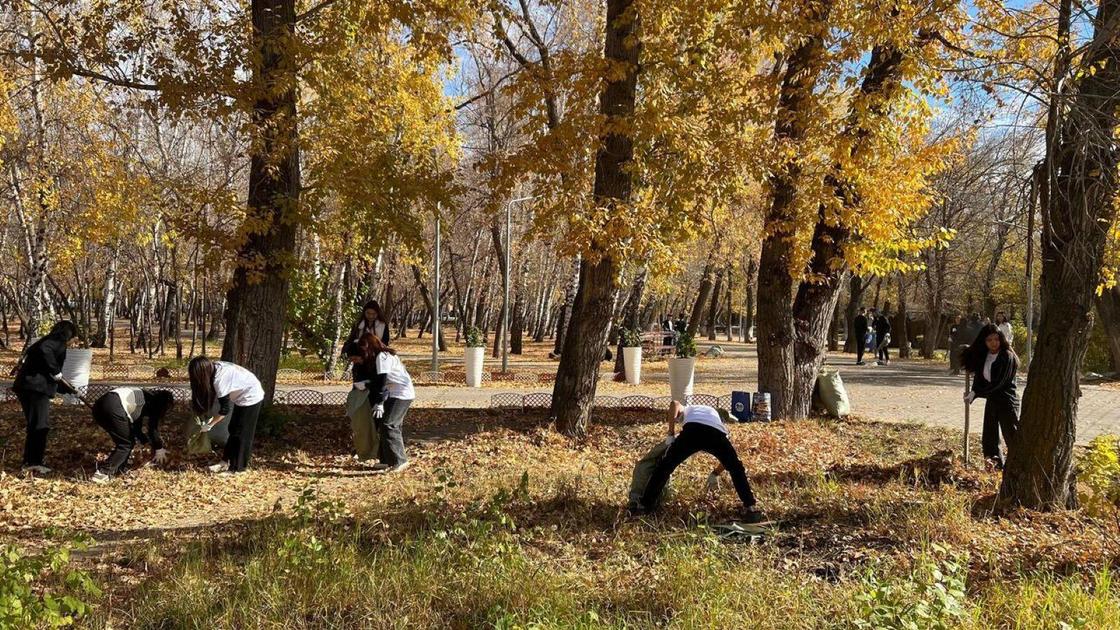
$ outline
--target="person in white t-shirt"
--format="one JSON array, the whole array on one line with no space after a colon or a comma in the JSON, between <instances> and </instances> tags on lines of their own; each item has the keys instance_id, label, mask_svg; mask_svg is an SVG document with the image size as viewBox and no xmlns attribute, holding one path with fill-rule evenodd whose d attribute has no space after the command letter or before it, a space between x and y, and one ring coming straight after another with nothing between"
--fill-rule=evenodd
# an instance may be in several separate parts
<instances>
[{"instance_id":1,"label":"person in white t-shirt","mask_svg":"<svg viewBox=\"0 0 1120 630\"><path fill-rule=\"evenodd\" d=\"M381 466L387 472L398 472L407 467L408 461L404 446L402 427L406 413L415 395L412 379L394 349L384 344L380 338L367 333L359 340L357 351L351 351L354 365L354 388L368 390L372 413L379 436L378 457Z\"/></svg>"},{"instance_id":2,"label":"person in white t-shirt","mask_svg":"<svg viewBox=\"0 0 1120 630\"><path fill-rule=\"evenodd\" d=\"M210 471L235 473L245 471L250 461L255 430L264 398L264 391L257 377L247 369L229 362L213 361L203 355L190 360L188 370L192 393L192 407L196 414L210 414L215 404L219 407L217 414L203 427L204 431L214 427L230 414L229 437L224 449L224 461L210 467Z\"/></svg>"},{"instance_id":3,"label":"person in white t-shirt","mask_svg":"<svg viewBox=\"0 0 1120 630\"><path fill-rule=\"evenodd\" d=\"M702 405L683 406L676 400L670 404L668 416L668 434L673 440L651 476L640 503L641 511L650 512L657 508L660 495L672 472L682 463L697 452L706 452L716 457L720 465L709 477L709 488L714 486L721 470L728 470L744 509L743 520L750 524L761 523L766 520L762 512L758 507L744 467L729 438L723 415L713 407ZM681 433L673 437L678 419L682 422Z\"/></svg>"},{"instance_id":4,"label":"person in white t-shirt","mask_svg":"<svg viewBox=\"0 0 1120 630\"><path fill-rule=\"evenodd\" d=\"M996 313L995 322L994 322L997 328L1004 336L1010 346L1013 342L1013 330L1011 324L1003 310Z\"/></svg>"},{"instance_id":5,"label":"person in white t-shirt","mask_svg":"<svg viewBox=\"0 0 1120 630\"><path fill-rule=\"evenodd\" d=\"M170 391L125 386L113 389L98 398L91 406L93 419L97 424L107 431L114 444L114 450L106 461L90 479L96 483L106 483L113 477L125 471L134 447L137 441L150 445L153 453L152 463L163 463L168 456L159 432L160 422L175 403Z\"/></svg>"}]
</instances>

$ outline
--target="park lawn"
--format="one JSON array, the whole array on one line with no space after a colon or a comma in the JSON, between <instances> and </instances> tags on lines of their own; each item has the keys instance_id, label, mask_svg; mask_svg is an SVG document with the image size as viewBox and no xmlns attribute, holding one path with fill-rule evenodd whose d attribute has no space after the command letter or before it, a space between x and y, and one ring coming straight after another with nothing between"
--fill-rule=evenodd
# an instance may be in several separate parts
<instances>
[{"instance_id":1,"label":"park lawn","mask_svg":"<svg viewBox=\"0 0 1120 630\"><path fill-rule=\"evenodd\" d=\"M1 405L0 537L31 555L77 541L89 547L74 554L69 565L92 576L101 592L76 593L93 607L78 625L120 628L593 627L832 628L854 627L995 628L1111 627L1120 614L1120 590L1110 578L1120 559L1120 532L1115 518L1092 518L1081 512L990 514L998 475L960 468L945 452L957 443L952 432L858 420L736 425L731 432L765 509L781 523L762 541L720 540L709 526L732 520L738 504L728 482L713 500L701 490L712 460L699 456L677 471L664 510L654 517L629 518L623 508L633 462L662 437L661 414L604 409L582 444L574 445L548 428L544 416L491 410L415 409L405 424L413 466L394 476L376 476L349 458L349 423L333 408L271 410L262 424L252 472L225 479L198 472L206 457L174 459L169 470L139 469L105 487L82 481L110 443L77 409L60 407L47 461L61 470L57 478L25 479L16 475L22 436L17 406ZM41 577L36 592L69 593L62 569Z\"/></svg>"}]
</instances>

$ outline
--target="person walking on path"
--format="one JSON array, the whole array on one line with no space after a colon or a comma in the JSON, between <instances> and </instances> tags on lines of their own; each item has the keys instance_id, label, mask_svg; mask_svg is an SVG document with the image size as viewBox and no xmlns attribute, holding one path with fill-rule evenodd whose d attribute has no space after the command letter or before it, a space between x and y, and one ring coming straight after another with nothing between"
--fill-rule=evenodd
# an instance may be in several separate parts
<instances>
[{"instance_id":1,"label":"person walking on path","mask_svg":"<svg viewBox=\"0 0 1120 630\"><path fill-rule=\"evenodd\" d=\"M224 449L224 461L209 467L212 473L239 473L247 469L251 455L256 426L264 398L264 391L257 377L247 369L230 362L213 361L204 355L191 360L188 370L192 393L192 409L199 414L209 414L217 402L219 407L218 412L202 429L207 431L221 422L230 414L229 437Z\"/></svg>"},{"instance_id":2,"label":"person walking on path","mask_svg":"<svg viewBox=\"0 0 1120 630\"><path fill-rule=\"evenodd\" d=\"M121 387L112 390L98 398L92 405L93 420L106 431L114 443L114 449L107 460L90 479L96 483L104 483L125 471L136 442L149 444L153 454L152 462L158 464L166 462L167 453L159 431L161 421L174 404L174 399L170 391L130 387Z\"/></svg>"},{"instance_id":3,"label":"person walking on path","mask_svg":"<svg viewBox=\"0 0 1120 630\"><path fill-rule=\"evenodd\" d=\"M676 400L670 404L668 415L668 435L674 437L676 422L680 420L682 425L680 434L675 437L652 473L641 500L639 512L652 512L657 508L661 494L673 471L691 456L702 451L715 456L721 465L709 476L708 485L710 489L718 485L718 475L723 470L728 470L743 507L743 520L750 524L765 522L765 516L758 507L744 467L728 436L728 430L720 414L715 408L704 405L683 406Z\"/></svg>"},{"instance_id":4,"label":"person walking on path","mask_svg":"<svg viewBox=\"0 0 1120 630\"><path fill-rule=\"evenodd\" d=\"M402 427L405 416L415 396L412 379L394 349L384 344L378 337L367 333L359 342L359 360L355 365L355 379L360 375L369 376L361 381L355 380L355 388L368 388L373 418L379 434L378 457L386 472L397 472L405 469L409 464L405 450Z\"/></svg>"},{"instance_id":5,"label":"person walking on path","mask_svg":"<svg viewBox=\"0 0 1120 630\"><path fill-rule=\"evenodd\" d=\"M996 313L995 324L1001 333L1002 332L1009 345L1013 345L1013 329L1004 311L1000 311Z\"/></svg>"},{"instance_id":6,"label":"person walking on path","mask_svg":"<svg viewBox=\"0 0 1120 630\"><path fill-rule=\"evenodd\" d=\"M863 357L865 349L865 339L868 329L868 319L866 313L866 309L860 306L858 314L854 319L853 328L857 357L856 365L864 365Z\"/></svg>"},{"instance_id":7,"label":"person walking on path","mask_svg":"<svg viewBox=\"0 0 1120 630\"><path fill-rule=\"evenodd\" d=\"M962 365L974 376L971 391L964 393L964 402L969 405L977 398L986 398L982 437L982 447L985 460L995 469L1002 470L1005 461L1000 448L1000 432L1004 442L1010 449L1018 432L1019 401L1015 380L1019 362L1007 339L995 324L989 324L982 329L980 333L962 355Z\"/></svg>"},{"instance_id":8,"label":"person walking on path","mask_svg":"<svg viewBox=\"0 0 1120 630\"><path fill-rule=\"evenodd\" d=\"M889 348L889 337L891 330L891 325L890 320L885 312L879 312L874 319L873 324L876 340L876 354L879 365L886 365L890 363Z\"/></svg>"},{"instance_id":9,"label":"person walking on path","mask_svg":"<svg viewBox=\"0 0 1120 630\"><path fill-rule=\"evenodd\" d=\"M44 463L47 440L51 428L50 415L51 401L56 393L79 394L61 374L65 363L67 347L78 335L77 327L70 321L64 320L56 323L48 334L28 347L18 368L12 388L20 403L26 422L26 436L22 462L22 471L43 475L53 472Z\"/></svg>"}]
</instances>

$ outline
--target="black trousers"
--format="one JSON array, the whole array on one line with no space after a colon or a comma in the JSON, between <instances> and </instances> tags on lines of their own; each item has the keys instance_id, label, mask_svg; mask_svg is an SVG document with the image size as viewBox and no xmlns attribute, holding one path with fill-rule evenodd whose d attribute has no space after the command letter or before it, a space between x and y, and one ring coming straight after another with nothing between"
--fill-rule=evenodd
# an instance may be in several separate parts
<instances>
[{"instance_id":1,"label":"black trousers","mask_svg":"<svg viewBox=\"0 0 1120 630\"><path fill-rule=\"evenodd\" d=\"M127 415L117 395L111 394L100 397L93 405L92 413L94 421L100 426L107 431L114 444L114 448L105 464L100 469L105 475L115 476L125 471L135 444L135 438L133 437L131 421Z\"/></svg>"},{"instance_id":2,"label":"black trousers","mask_svg":"<svg viewBox=\"0 0 1120 630\"><path fill-rule=\"evenodd\" d=\"M262 403L257 403L248 407L235 406L230 418L229 429L229 438L225 446L224 457L229 463L229 470L235 472L244 471L248 466L251 455L253 441Z\"/></svg>"},{"instance_id":3,"label":"black trousers","mask_svg":"<svg viewBox=\"0 0 1120 630\"><path fill-rule=\"evenodd\" d=\"M660 496L672 472L682 463L696 453L702 451L715 456L720 463L729 473L739 497L745 507L753 507L756 502L744 467L727 435L718 429L697 423L686 423L654 470L641 501L642 506L648 510L658 505Z\"/></svg>"},{"instance_id":4,"label":"black trousers","mask_svg":"<svg viewBox=\"0 0 1120 630\"><path fill-rule=\"evenodd\" d=\"M1018 431L1018 421L1019 405L1017 400L1012 400L1005 397L997 397L986 399L982 435L982 447L984 458L988 460L993 460L1001 468L1004 462L1000 446L1000 433L1002 432L1004 443L1010 446Z\"/></svg>"},{"instance_id":5,"label":"black trousers","mask_svg":"<svg viewBox=\"0 0 1120 630\"><path fill-rule=\"evenodd\" d=\"M857 362L863 362L863 357L865 352L866 340L866 331L855 330L856 344L855 342L857 357Z\"/></svg>"},{"instance_id":6,"label":"black trousers","mask_svg":"<svg viewBox=\"0 0 1120 630\"><path fill-rule=\"evenodd\" d=\"M26 420L26 438L23 459L23 466L43 465L47 440L50 429L50 395L28 391L24 391L16 393Z\"/></svg>"}]
</instances>

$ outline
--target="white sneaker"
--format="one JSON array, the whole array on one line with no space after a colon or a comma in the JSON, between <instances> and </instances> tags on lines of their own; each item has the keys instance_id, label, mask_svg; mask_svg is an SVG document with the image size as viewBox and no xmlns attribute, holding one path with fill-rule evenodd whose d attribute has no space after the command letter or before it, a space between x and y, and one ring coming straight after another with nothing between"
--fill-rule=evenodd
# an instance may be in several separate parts
<instances>
[{"instance_id":1,"label":"white sneaker","mask_svg":"<svg viewBox=\"0 0 1120 630\"><path fill-rule=\"evenodd\" d=\"M407 460L403 462L385 469L385 473L393 473L400 472L406 469L409 465L409 461Z\"/></svg>"},{"instance_id":2,"label":"white sneaker","mask_svg":"<svg viewBox=\"0 0 1120 630\"><path fill-rule=\"evenodd\" d=\"M392 467L387 464L379 462L371 463L371 468L376 471L382 471L387 470Z\"/></svg>"},{"instance_id":3,"label":"white sneaker","mask_svg":"<svg viewBox=\"0 0 1120 630\"><path fill-rule=\"evenodd\" d=\"M225 472L229 470L229 461L223 461L216 464L209 466L208 469L210 472L217 473Z\"/></svg>"},{"instance_id":4,"label":"white sneaker","mask_svg":"<svg viewBox=\"0 0 1120 630\"><path fill-rule=\"evenodd\" d=\"M43 465L26 465L22 467L21 471L25 473L30 473L40 475L47 475L53 472L52 469Z\"/></svg>"},{"instance_id":5,"label":"white sneaker","mask_svg":"<svg viewBox=\"0 0 1120 630\"><path fill-rule=\"evenodd\" d=\"M90 481L97 484L105 484L109 482L112 478L112 477L100 471L96 471L90 478Z\"/></svg>"}]
</instances>

